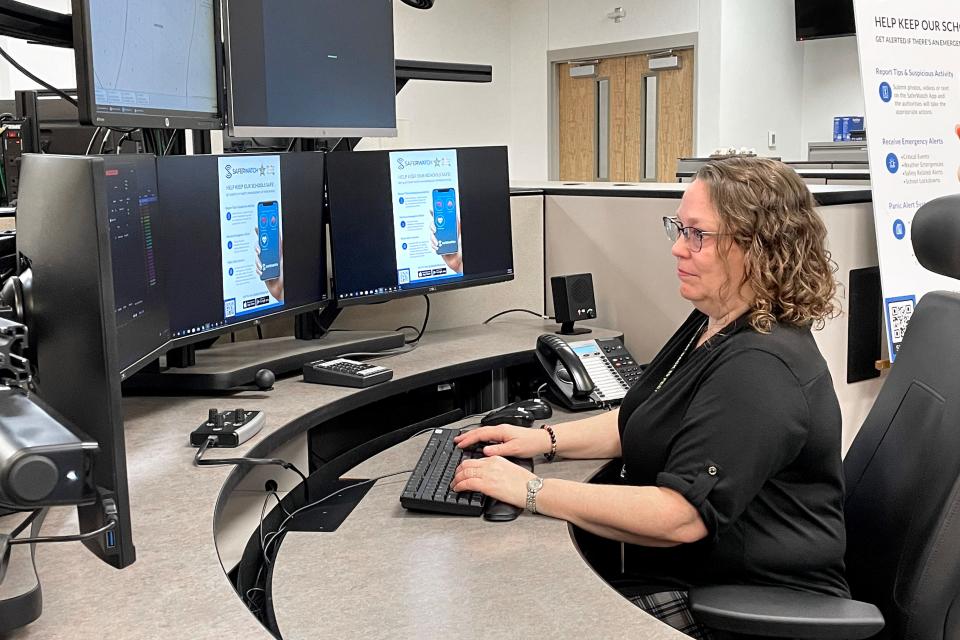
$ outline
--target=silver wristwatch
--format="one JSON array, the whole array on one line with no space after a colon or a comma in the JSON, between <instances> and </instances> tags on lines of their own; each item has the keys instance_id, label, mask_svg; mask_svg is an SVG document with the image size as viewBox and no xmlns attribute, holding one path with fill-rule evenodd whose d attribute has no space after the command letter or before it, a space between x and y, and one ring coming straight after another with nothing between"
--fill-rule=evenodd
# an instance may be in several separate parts
<instances>
[{"instance_id":1,"label":"silver wristwatch","mask_svg":"<svg viewBox=\"0 0 960 640\"><path fill-rule=\"evenodd\" d=\"M526 508L530 513L535 514L537 513L536 502L536 497L538 493L542 488L543 484L543 479L539 477L535 477L527 482L527 489Z\"/></svg>"}]
</instances>

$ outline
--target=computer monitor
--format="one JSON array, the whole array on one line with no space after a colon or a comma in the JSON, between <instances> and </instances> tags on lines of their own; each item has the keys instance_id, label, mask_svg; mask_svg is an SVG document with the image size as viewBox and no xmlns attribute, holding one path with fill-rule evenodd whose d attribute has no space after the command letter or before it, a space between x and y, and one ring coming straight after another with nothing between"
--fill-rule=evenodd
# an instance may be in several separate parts
<instances>
[{"instance_id":1,"label":"computer monitor","mask_svg":"<svg viewBox=\"0 0 960 640\"><path fill-rule=\"evenodd\" d=\"M144 364L157 357L171 337L165 288L165 275L161 268L159 239L161 222L159 204L156 159L153 155L103 156L103 182L108 213L117 336L119 368L124 377Z\"/></svg>"},{"instance_id":2,"label":"computer monitor","mask_svg":"<svg viewBox=\"0 0 960 640\"><path fill-rule=\"evenodd\" d=\"M507 152L506 147L480 147L474 148L330 153L327 161L328 189L335 300L340 306L373 302L455 288L513 280L513 264Z\"/></svg>"},{"instance_id":3,"label":"computer monitor","mask_svg":"<svg viewBox=\"0 0 960 640\"><path fill-rule=\"evenodd\" d=\"M287 154L159 157L158 172L161 216L160 257L165 284L171 341L168 346L178 346L247 326L266 317L312 311L327 299L326 242L322 217L324 160L323 153L295 153Z\"/></svg>"},{"instance_id":4,"label":"computer monitor","mask_svg":"<svg viewBox=\"0 0 960 640\"><path fill-rule=\"evenodd\" d=\"M32 274L25 319L38 396L63 418L99 443L100 449L94 468L94 477L102 498L113 500L118 508L118 525L114 530L83 543L103 560L121 569L135 561L128 496L117 340L117 319L111 256L111 234L103 157L27 154L22 161L16 245L22 262L30 267ZM78 507L80 532L91 532L108 522L101 503Z\"/></svg>"},{"instance_id":5,"label":"computer monitor","mask_svg":"<svg viewBox=\"0 0 960 640\"><path fill-rule=\"evenodd\" d=\"M73 0L74 38L80 117L82 122L98 126L191 129L222 129L222 61L220 41L219 18L216 14L214 0L191 0L175 3L152 0L128 0L120 4L109 0Z\"/></svg>"},{"instance_id":6,"label":"computer monitor","mask_svg":"<svg viewBox=\"0 0 960 640\"><path fill-rule=\"evenodd\" d=\"M239 137L258 136L328 138L396 135L396 77L394 56L393 5L392 0L351 0L347 1L289 0L270 2L263 0L223 0L224 39L226 52L228 121L230 135Z\"/></svg>"}]
</instances>

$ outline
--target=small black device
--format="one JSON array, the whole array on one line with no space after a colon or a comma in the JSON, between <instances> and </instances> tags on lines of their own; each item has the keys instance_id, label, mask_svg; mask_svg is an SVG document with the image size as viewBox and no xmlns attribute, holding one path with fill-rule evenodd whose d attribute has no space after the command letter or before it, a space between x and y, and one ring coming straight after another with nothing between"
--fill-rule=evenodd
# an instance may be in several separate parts
<instances>
[{"instance_id":1,"label":"small black device","mask_svg":"<svg viewBox=\"0 0 960 640\"><path fill-rule=\"evenodd\" d=\"M515 519L522 509L491 499L479 492L455 492L449 487L456 469L463 460L483 457L482 444L462 450L452 440L460 434L460 430L437 428L432 433L401 495L400 502L405 509L456 515L478 516L482 514L489 521L507 521ZM533 472L533 460L510 458L512 462L522 465Z\"/></svg>"},{"instance_id":2,"label":"small black device","mask_svg":"<svg viewBox=\"0 0 960 640\"><path fill-rule=\"evenodd\" d=\"M548 403L538 399L530 399L509 404L499 409L490 412L481 419L481 425L509 424L518 426L531 427L536 420L543 420L552 416L552 409Z\"/></svg>"},{"instance_id":3,"label":"small black device","mask_svg":"<svg viewBox=\"0 0 960 640\"><path fill-rule=\"evenodd\" d=\"M576 321L588 320L597 318L592 277L590 273L551 277L551 283L555 316L556 321L561 323L561 328L557 333L564 335L576 335L590 333L591 330L583 327L573 328Z\"/></svg>"},{"instance_id":4,"label":"small black device","mask_svg":"<svg viewBox=\"0 0 960 640\"><path fill-rule=\"evenodd\" d=\"M546 371L551 398L555 399L568 409L574 411L595 408L602 405L619 403L633 384L639 379L642 370L619 338L586 340L569 343L554 334L544 334L537 339L536 357Z\"/></svg>"},{"instance_id":5,"label":"small black device","mask_svg":"<svg viewBox=\"0 0 960 640\"><path fill-rule=\"evenodd\" d=\"M216 442L211 442L210 447L235 447L245 442L260 431L265 424L265 417L263 411L249 410L239 408L222 412L212 407L208 413L208 419L190 434L191 445L199 447L212 438L216 438Z\"/></svg>"},{"instance_id":6,"label":"small black device","mask_svg":"<svg viewBox=\"0 0 960 640\"><path fill-rule=\"evenodd\" d=\"M303 365L303 377L305 382L359 388L365 388L390 380L393 375L393 371L387 367L341 358L327 360L319 360Z\"/></svg>"}]
</instances>

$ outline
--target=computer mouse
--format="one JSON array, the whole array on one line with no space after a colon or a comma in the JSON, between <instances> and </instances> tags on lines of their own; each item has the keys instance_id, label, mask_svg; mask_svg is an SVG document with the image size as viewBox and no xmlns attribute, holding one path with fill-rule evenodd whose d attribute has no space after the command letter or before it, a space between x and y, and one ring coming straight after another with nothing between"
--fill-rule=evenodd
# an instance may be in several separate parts
<instances>
[{"instance_id":1,"label":"computer mouse","mask_svg":"<svg viewBox=\"0 0 960 640\"><path fill-rule=\"evenodd\" d=\"M512 403L489 413L481 421L481 425L509 424L518 426L531 427L535 420L543 420L552 416L552 407L541 399L529 399Z\"/></svg>"},{"instance_id":2,"label":"computer mouse","mask_svg":"<svg viewBox=\"0 0 960 640\"><path fill-rule=\"evenodd\" d=\"M490 425L507 424L525 427L531 427L536 419L532 411L510 405L491 412L487 414L481 419L480 423L485 426Z\"/></svg>"},{"instance_id":3,"label":"computer mouse","mask_svg":"<svg viewBox=\"0 0 960 640\"><path fill-rule=\"evenodd\" d=\"M483 512L483 516L485 520L495 522L507 522L516 519L523 510L523 509L514 506L497 500L488 498L488 502L485 506Z\"/></svg>"},{"instance_id":4,"label":"computer mouse","mask_svg":"<svg viewBox=\"0 0 960 640\"><path fill-rule=\"evenodd\" d=\"M549 419L553 414L552 406L540 398L525 400L515 403L518 406L531 412L537 420L544 420Z\"/></svg>"}]
</instances>

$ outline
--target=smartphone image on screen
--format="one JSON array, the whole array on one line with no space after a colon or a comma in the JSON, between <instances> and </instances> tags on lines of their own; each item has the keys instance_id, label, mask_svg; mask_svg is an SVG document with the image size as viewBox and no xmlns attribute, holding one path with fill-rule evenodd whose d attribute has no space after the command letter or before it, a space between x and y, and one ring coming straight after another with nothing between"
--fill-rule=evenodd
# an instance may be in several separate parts
<instances>
[{"instance_id":1,"label":"smartphone image on screen","mask_svg":"<svg viewBox=\"0 0 960 640\"><path fill-rule=\"evenodd\" d=\"M261 280L265 281L278 278L280 274L279 221L279 209L277 201L258 202L258 228L259 256L262 266Z\"/></svg>"},{"instance_id":2,"label":"smartphone image on screen","mask_svg":"<svg viewBox=\"0 0 960 640\"><path fill-rule=\"evenodd\" d=\"M447 189L433 189L433 200L434 222L436 229L436 236L438 247L436 252L440 255L453 254L459 250L458 241L458 226L455 191L452 187Z\"/></svg>"}]
</instances>

